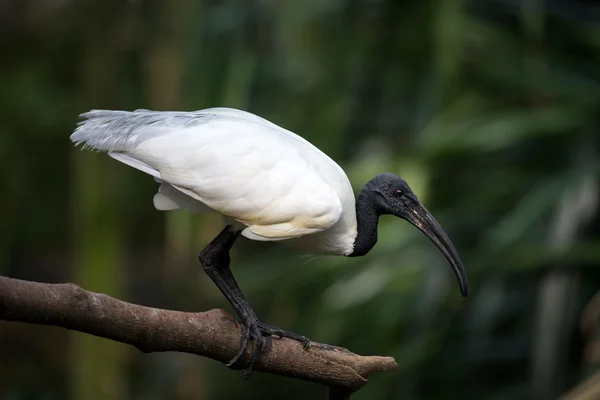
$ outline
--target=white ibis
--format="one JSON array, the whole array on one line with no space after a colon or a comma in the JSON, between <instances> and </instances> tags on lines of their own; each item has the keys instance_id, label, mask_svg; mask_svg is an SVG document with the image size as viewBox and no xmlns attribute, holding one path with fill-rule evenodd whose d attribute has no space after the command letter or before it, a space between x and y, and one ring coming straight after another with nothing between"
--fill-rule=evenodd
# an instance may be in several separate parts
<instances>
[{"instance_id":1,"label":"white ibis","mask_svg":"<svg viewBox=\"0 0 600 400\"><path fill-rule=\"evenodd\" d=\"M240 233L248 239L263 241L282 241L313 253L353 257L366 255L376 243L378 219L382 214L391 214L406 220L422 231L442 252L454 270L463 296L467 296L468 288L467 278L458 254L447 235L402 178L390 173L378 174L364 186L356 200L349 180L340 166L316 147L301 137L251 113L227 108L213 108L192 112L124 111L94 110L80 115L83 119L70 138L77 145L106 152L115 159L151 175L161 184L154 198L154 206L159 210L187 209L191 212L218 212L227 217L228 223L215 239L200 252L199 258L204 270L235 309L244 326L240 350L228 365L235 363L247 348L250 339L254 342L252 357L246 376L250 375L262 352L270 349L273 335L297 340L307 346L310 342L306 337L260 322L242 293L230 270L229 251Z\"/></svg>"}]
</instances>

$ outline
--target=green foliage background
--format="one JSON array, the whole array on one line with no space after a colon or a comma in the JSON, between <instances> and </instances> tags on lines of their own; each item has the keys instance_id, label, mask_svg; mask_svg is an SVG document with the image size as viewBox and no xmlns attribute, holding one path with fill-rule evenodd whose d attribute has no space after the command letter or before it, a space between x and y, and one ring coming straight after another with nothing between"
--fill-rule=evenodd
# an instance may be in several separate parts
<instances>
[{"instance_id":1,"label":"green foliage background","mask_svg":"<svg viewBox=\"0 0 600 400\"><path fill-rule=\"evenodd\" d=\"M196 254L224 224L218 216L190 216L183 212L158 213L151 204L156 185L152 179L103 155L74 149L68 139L80 113L92 108L190 110L222 105L252 111L307 138L344 166L357 192L374 174L386 171L402 175L451 236L468 271L472 294L464 301L443 256L417 230L393 218L382 218L379 243L368 256L358 259L304 255L282 246L240 240L233 252L233 271L261 319L321 341L343 346L361 354L394 355L400 367L396 373L376 375L353 399L554 399L590 375L600 361L586 350L592 336L581 334L580 325L583 309L600 286L600 242L598 218L598 141L600 94L600 7L591 1L433 0L414 1L370 0L171 0L6 0L0 3L0 183L1 187L0 274L45 282L75 282L88 289L146 305L190 311L230 307L197 265ZM126 346L60 329L0 322L0 399L136 399L323 398L322 387L294 380L257 374L247 381L218 363L183 354L140 354Z\"/></svg>"}]
</instances>

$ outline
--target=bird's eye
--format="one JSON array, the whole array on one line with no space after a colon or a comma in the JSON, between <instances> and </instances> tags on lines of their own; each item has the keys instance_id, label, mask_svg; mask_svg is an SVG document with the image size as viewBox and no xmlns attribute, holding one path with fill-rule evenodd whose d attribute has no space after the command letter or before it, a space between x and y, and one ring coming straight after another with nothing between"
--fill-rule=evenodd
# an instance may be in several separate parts
<instances>
[{"instance_id":1,"label":"bird's eye","mask_svg":"<svg viewBox=\"0 0 600 400\"><path fill-rule=\"evenodd\" d=\"M397 188L394 192L394 195L397 196L401 196L403 194L402 190L398 189Z\"/></svg>"}]
</instances>

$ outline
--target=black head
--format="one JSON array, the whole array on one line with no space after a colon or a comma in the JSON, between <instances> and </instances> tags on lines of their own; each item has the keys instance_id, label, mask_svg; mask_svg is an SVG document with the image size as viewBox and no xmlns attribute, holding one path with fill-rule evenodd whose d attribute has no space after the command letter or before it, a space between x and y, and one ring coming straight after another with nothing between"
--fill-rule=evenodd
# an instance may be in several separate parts
<instances>
[{"instance_id":1,"label":"black head","mask_svg":"<svg viewBox=\"0 0 600 400\"><path fill-rule=\"evenodd\" d=\"M451 265L458 280L462 295L466 297L468 292L468 282L462 263L452 243L444 231L428 210L422 205L405 180L391 173L386 173L375 176L365 187L365 191L370 195L378 215L391 214L406 220L424 233L440 250Z\"/></svg>"}]
</instances>

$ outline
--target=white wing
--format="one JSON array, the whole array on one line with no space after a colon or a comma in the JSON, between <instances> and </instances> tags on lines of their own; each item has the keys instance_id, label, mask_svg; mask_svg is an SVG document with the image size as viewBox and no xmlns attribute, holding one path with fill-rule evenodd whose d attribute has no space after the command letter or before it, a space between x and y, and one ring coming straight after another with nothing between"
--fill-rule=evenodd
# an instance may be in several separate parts
<instances>
[{"instance_id":1,"label":"white wing","mask_svg":"<svg viewBox=\"0 0 600 400\"><path fill-rule=\"evenodd\" d=\"M141 110L132 112L114 111L93 111L82 115L86 118L70 138L75 142L94 149L108 151L112 157L159 179L178 191L248 226L243 232L245 236L257 240L277 240L293 238L327 229L339 221L342 211L342 204L335 187L330 186L331 178L347 182L347 177L336 163L302 138L250 113L229 109L209 109L190 113L176 112L156 112ZM154 201L158 208L168 209L181 203L168 194L169 186L161 187L163 195ZM194 211L193 203L181 206Z\"/></svg>"}]
</instances>

